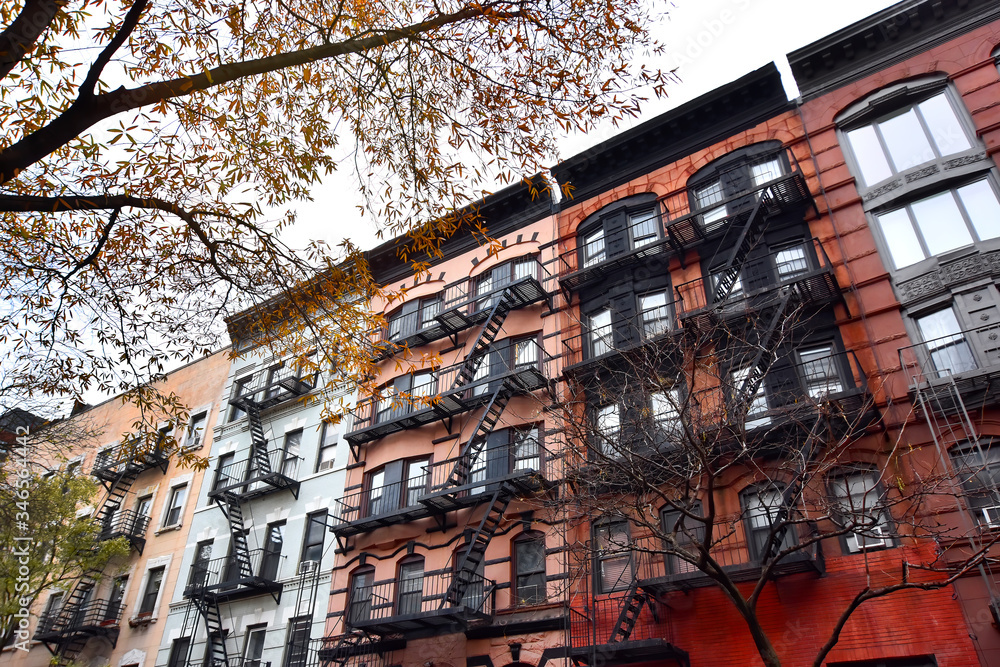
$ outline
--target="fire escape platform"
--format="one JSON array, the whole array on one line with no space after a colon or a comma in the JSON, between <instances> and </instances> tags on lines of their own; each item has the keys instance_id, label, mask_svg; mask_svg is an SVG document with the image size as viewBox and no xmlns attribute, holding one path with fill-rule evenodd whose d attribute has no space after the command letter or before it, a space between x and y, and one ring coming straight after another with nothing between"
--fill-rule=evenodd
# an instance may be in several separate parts
<instances>
[{"instance_id":1,"label":"fire escape platform","mask_svg":"<svg viewBox=\"0 0 1000 667\"><path fill-rule=\"evenodd\" d=\"M385 653L402 649L406 647L407 643L406 639L401 637L391 637L387 638L366 636L367 640L345 647L337 644L343 637L332 636L323 638L324 646L317 651L318 658L322 662L341 662L348 657L381 653Z\"/></svg>"},{"instance_id":2,"label":"fire escape platform","mask_svg":"<svg viewBox=\"0 0 1000 667\"><path fill-rule=\"evenodd\" d=\"M296 496L300 485L298 481L276 471L265 473L246 480L222 485L212 489L207 495L210 500L225 493L232 493L243 502L287 489Z\"/></svg>"},{"instance_id":3,"label":"fire escape platform","mask_svg":"<svg viewBox=\"0 0 1000 667\"><path fill-rule=\"evenodd\" d=\"M247 577L206 586L188 585L184 590L183 595L187 600L196 598L214 601L218 603L237 600L262 595L270 595L278 599L283 589L283 583L257 576Z\"/></svg>"},{"instance_id":4,"label":"fire escape platform","mask_svg":"<svg viewBox=\"0 0 1000 667\"><path fill-rule=\"evenodd\" d=\"M120 446L109 452L103 452L99 453L92 470L92 475L104 482L113 484L121 477L126 474L132 474L136 475L147 470L158 467L165 470L170 460L170 455L161 447L145 453L140 453L137 458L123 455L122 447Z\"/></svg>"},{"instance_id":5,"label":"fire escape platform","mask_svg":"<svg viewBox=\"0 0 1000 667\"><path fill-rule=\"evenodd\" d=\"M618 642L594 646L566 647L564 656L572 660L575 665L622 665L649 662L672 661L680 665L689 665L688 653L664 639L651 638L632 641Z\"/></svg>"},{"instance_id":6,"label":"fire escape platform","mask_svg":"<svg viewBox=\"0 0 1000 667\"><path fill-rule=\"evenodd\" d=\"M405 635L417 634L449 627L467 628L490 623L493 618L492 614L460 606L432 609L409 614L401 614L385 617L352 622L353 628L378 635Z\"/></svg>"},{"instance_id":7,"label":"fire escape platform","mask_svg":"<svg viewBox=\"0 0 1000 667\"><path fill-rule=\"evenodd\" d=\"M437 394L433 400L433 404L405 413L346 434L345 439L353 446L359 446L397 432L420 427L450 417L482 407L491 401L492 393L488 386L500 382L507 382L513 389L515 394L532 392L547 385L547 378L538 366L526 366L508 371ZM482 386L483 391L475 391Z\"/></svg>"}]
</instances>

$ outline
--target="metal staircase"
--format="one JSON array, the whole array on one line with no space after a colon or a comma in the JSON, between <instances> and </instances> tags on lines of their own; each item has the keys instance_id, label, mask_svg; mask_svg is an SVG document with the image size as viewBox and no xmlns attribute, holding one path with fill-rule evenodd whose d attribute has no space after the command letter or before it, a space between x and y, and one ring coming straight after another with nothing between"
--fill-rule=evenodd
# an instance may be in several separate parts
<instances>
[{"instance_id":1,"label":"metal staircase","mask_svg":"<svg viewBox=\"0 0 1000 667\"><path fill-rule=\"evenodd\" d=\"M508 381L503 381L495 390L473 434L465 445L448 478L447 484L453 487L461 487L468 483L473 463L481 452L513 393Z\"/></svg>"},{"instance_id":2,"label":"metal staircase","mask_svg":"<svg viewBox=\"0 0 1000 667\"><path fill-rule=\"evenodd\" d=\"M244 410L247 415L251 439L251 468L255 473L249 477L266 475L271 473L270 461L268 455L268 444L262 424L260 405L255 401L247 398L243 400Z\"/></svg>"},{"instance_id":3,"label":"metal staircase","mask_svg":"<svg viewBox=\"0 0 1000 667\"><path fill-rule=\"evenodd\" d=\"M502 482L494 492L488 509L457 563L452 581L441 604L442 609L460 604L468 588L485 558L486 549L496 532L513 495L513 489L508 483Z\"/></svg>"},{"instance_id":4,"label":"metal staircase","mask_svg":"<svg viewBox=\"0 0 1000 667\"><path fill-rule=\"evenodd\" d=\"M758 349L750 366L749 371L735 394L739 400L739 405L748 405L757 392L767 372L770 361L773 357L775 348L780 341L776 340L776 335L781 328L783 323L797 306L799 299L798 292L794 286L784 287L780 301L774 311L768 326L760 335L757 345Z\"/></svg>"},{"instance_id":5,"label":"metal staircase","mask_svg":"<svg viewBox=\"0 0 1000 667\"><path fill-rule=\"evenodd\" d=\"M253 571L249 553L249 544L247 538L247 531L238 494L230 492L215 495L216 502L228 520L232 543L230 558L238 565L239 579L250 579L253 575Z\"/></svg>"},{"instance_id":6,"label":"metal staircase","mask_svg":"<svg viewBox=\"0 0 1000 667\"><path fill-rule=\"evenodd\" d=\"M764 189L760 193L754 206L746 221L740 228L739 236L732 248L714 290L714 303L722 303L728 297L739 276L747 257L763 235L765 224L773 208L771 204L771 196L768 189ZM709 268L716 266L715 261L723 247L728 247L724 237L720 243L719 248L708 264ZM727 236L736 228L730 228L725 235Z\"/></svg>"},{"instance_id":7,"label":"metal staircase","mask_svg":"<svg viewBox=\"0 0 1000 667\"><path fill-rule=\"evenodd\" d=\"M192 603L195 607L204 621L207 635L206 639L205 664L214 667L227 667L229 663L229 653L226 643L227 633L222 627L222 619L218 601L215 596L205 595L192 599Z\"/></svg>"},{"instance_id":8,"label":"metal staircase","mask_svg":"<svg viewBox=\"0 0 1000 667\"><path fill-rule=\"evenodd\" d=\"M487 351L499 332L508 314L512 310L515 299L513 290L508 286L501 294L492 308L488 317L478 335L453 385L452 390L459 389L469 383L474 377L479 365L485 360Z\"/></svg>"},{"instance_id":9,"label":"metal staircase","mask_svg":"<svg viewBox=\"0 0 1000 667\"><path fill-rule=\"evenodd\" d=\"M648 600L646 594L638 592L639 584L639 579L634 577L624 597L621 611L612 629L608 643L614 643L628 641L635 627L638 617Z\"/></svg>"}]
</instances>

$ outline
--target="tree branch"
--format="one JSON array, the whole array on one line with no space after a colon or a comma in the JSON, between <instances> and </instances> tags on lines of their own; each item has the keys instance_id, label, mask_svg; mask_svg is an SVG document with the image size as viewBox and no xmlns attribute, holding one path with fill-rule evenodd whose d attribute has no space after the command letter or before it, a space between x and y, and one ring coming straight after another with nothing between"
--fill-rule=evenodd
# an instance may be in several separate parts
<instances>
[{"instance_id":1,"label":"tree branch","mask_svg":"<svg viewBox=\"0 0 1000 667\"><path fill-rule=\"evenodd\" d=\"M30 47L35 43L45 29L50 25L61 8L66 4L66 0L27 0L21 12L15 19L0 35L0 80L4 77L20 63Z\"/></svg>"},{"instance_id":2,"label":"tree branch","mask_svg":"<svg viewBox=\"0 0 1000 667\"><path fill-rule=\"evenodd\" d=\"M119 30L93 63L79 90L79 97L91 97L101 74L113 55L125 42L136 27L143 12L148 4L148 0L136 0L126 15Z\"/></svg>"}]
</instances>

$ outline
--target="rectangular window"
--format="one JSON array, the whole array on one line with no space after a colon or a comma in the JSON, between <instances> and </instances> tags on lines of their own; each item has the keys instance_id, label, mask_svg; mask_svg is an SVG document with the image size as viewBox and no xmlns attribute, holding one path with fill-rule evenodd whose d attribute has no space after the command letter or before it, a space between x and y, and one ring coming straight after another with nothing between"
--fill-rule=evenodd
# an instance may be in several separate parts
<instances>
[{"instance_id":1,"label":"rectangular window","mask_svg":"<svg viewBox=\"0 0 1000 667\"><path fill-rule=\"evenodd\" d=\"M596 449L606 456L611 457L616 457L620 455L620 430L621 418L618 404L608 404L597 409L595 423Z\"/></svg>"},{"instance_id":2,"label":"rectangular window","mask_svg":"<svg viewBox=\"0 0 1000 667\"><path fill-rule=\"evenodd\" d=\"M374 569L369 568L354 573L351 578L351 587L347 620L348 624L353 626L359 623L370 619L373 593Z\"/></svg>"},{"instance_id":3,"label":"rectangular window","mask_svg":"<svg viewBox=\"0 0 1000 667\"><path fill-rule=\"evenodd\" d=\"M336 460L336 451L339 435L335 426L324 422L320 434L319 447L315 471L318 472L331 469L335 466Z\"/></svg>"},{"instance_id":4,"label":"rectangular window","mask_svg":"<svg viewBox=\"0 0 1000 667\"><path fill-rule=\"evenodd\" d=\"M528 428L511 429L513 452L513 471L530 470L541 470L541 449L539 443L539 435L537 426Z\"/></svg>"},{"instance_id":5,"label":"rectangular window","mask_svg":"<svg viewBox=\"0 0 1000 667\"><path fill-rule=\"evenodd\" d=\"M312 620L309 615L290 619L288 632L286 657L284 663L284 667L305 667L307 660L310 637L310 628Z\"/></svg>"},{"instance_id":6,"label":"rectangular window","mask_svg":"<svg viewBox=\"0 0 1000 667\"><path fill-rule=\"evenodd\" d=\"M436 375L432 372L425 372L413 375L412 386L410 393L411 404L406 412L417 411L429 406L432 399L436 392Z\"/></svg>"},{"instance_id":7,"label":"rectangular window","mask_svg":"<svg viewBox=\"0 0 1000 667\"><path fill-rule=\"evenodd\" d=\"M112 587L108 602L108 606L105 618L111 620L117 620L122 610L122 605L129 577L126 574L115 578L112 583Z\"/></svg>"},{"instance_id":8,"label":"rectangular window","mask_svg":"<svg viewBox=\"0 0 1000 667\"><path fill-rule=\"evenodd\" d=\"M944 191L875 216L895 268L900 269L934 256L972 244L976 241L1000 237L1000 201L988 180L983 179L964 186Z\"/></svg>"},{"instance_id":9,"label":"rectangular window","mask_svg":"<svg viewBox=\"0 0 1000 667\"><path fill-rule=\"evenodd\" d=\"M187 485L183 484L173 487L171 490L163 523L163 527L167 527L179 525L181 521L181 515L186 497L187 489Z\"/></svg>"},{"instance_id":10,"label":"rectangular window","mask_svg":"<svg viewBox=\"0 0 1000 667\"><path fill-rule=\"evenodd\" d=\"M925 358L920 360L922 365L936 371L942 377L952 374L975 370L977 365L971 349L952 308L948 307L915 319L924 343L923 347Z\"/></svg>"},{"instance_id":11,"label":"rectangular window","mask_svg":"<svg viewBox=\"0 0 1000 667\"><path fill-rule=\"evenodd\" d=\"M301 440L303 431L299 429L285 434L283 445L283 453L281 471L282 475L290 479L297 479L298 468L300 459Z\"/></svg>"},{"instance_id":12,"label":"rectangular window","mask_svg":"<svg viewBox=\"0 0 1000 667\"><path fill-rule=\"evenodd\" d=\"M206 585L210 564L212 558L213 540L200 541L196 546L195 557L192 563L189 581L189 585L197 587L202 587Z\"/></svg>"},{"instance_id":13,"label":"rectangular window","mask_svg":"<svg viewBox=\"0 0 1000 667\"><path fill-rule=\"evenodd\" d=\"M748 367L731 372L733 399L738 405L745 402L747 411L746 415L745 428L750 429L769 424L771 420L767 413L769 408L764 381L760 381L755 388L751 387L753 393L748 396L740 396L751 369Z\"/></svg>"},{"instance_id":14,"label":"rectangular window","mask_svg":"<svg viewBox=\"0 0 1000 667\"><path fill-rule=\"evenodd\" d=\"M650 410L654 427L658 430L672 436L678 436L682 430L679 407L681 403L680 395L677 389L650 393Z\"/></svg>"},{"instance_id":15,"label":"rectangular window","mask_svg":"<svg viewBox=\"0 0 1000 667\"><path fill-rule=\"evenodd\" d=\"M235 452L231 452L220 455L217 464L215 476L213 483L213 491L217 491L222 488L226 487L239 481L236 477Z\"/></svg>"},{"instance_id":16,"label":"rectangular window","mask_svg":"<svg viewBox=\"0 0 1000 667\"><path fill-rule=\"evenodd\" d=\"M658 221L655 209L648 209L642 211L629 213L629 226L632 237L633 248L637 249L659 240Z\"/></svg>"},{"instance_id":17,"label":"rectangular window","mask_svg":"<svg viewBox=\"0 0 1000 667\"><path fill-rule=\"evenodd\" d=\"M410 507L418 505L417 499L428 492L429 474L427 469L430 464L430 459L424 458L408 461L406 464L406 477L405 502L404 507Z\"/></svg>"},{"instance_id":18,"label":"rectangular window","mask_svg":"<svg viewBox=\"0 0 1000 667\"><path fill-rule=\"evenodd\" d=\"M664 510L661 515L661 523L664 536L673 536L673 545L667 544L667 549L673 548L675 552L680 551L696 556L700 553L697 545L704 540L705 530L705 524L684 514L678 510ZM698 567L689 561L682 558L676 553L666 553L665 557L666 571L671 574L680 574L698 571ZM690 508L691 514L702 516L701 502L695 502Z\"/></svg>"},{"instance_id":19,"label":"rectangular window","mask_svg":"<svg viewBox=\"0 0 1000 667\"><path fill-rule=\"evenodd\" d=\"M599 592L604 593L627 589L632 580L632 566L630 552L630 536L628 522L623 520L603 524L595 527L594 541L598 562L596 570L598 578L597 587Z\"/></svg>"},{"instance_id":20,"label":"rectangular window","mask_svg":"<svg viewBox=\"0 0 1000 667\"><path fill-rule=\"evenodd\" d=\"M978 446L969 446L956 449L951 452L952 464L964 492L966 502L978 523L985 526L994 527L1000 526L1000 446L995 446L989 441L984 441Z\"/></svg>"},{"instance_id":21,"label":"rectangular window","mask_svg":"<svg viewBox=\"0 0 1000 667\"><path fill-rule=\"evenodd\" d=\"M613 348L613 333L610 309L602 309L589 316L588 321L589 334L590 340L591 356L596 357L609 353Z\"/></svg>"},{"instance_id":22,"label":"rectangular window","mask_svg":"<svg viewBox=\"0 0 1000 667\"><path fill-rule=\"evenodd\" d=\"M188 661L188 657L191 641L190 637L181 637L173 640L171 646L168 663L168 667L187 667Z\"/></svg>"},{"instance_id":23,"label":"rectangular window","mask_svg":"<svg viewBox=\"0 0 1000 667\"><path fill-rule=\"evenodd\" d=\"M140 603L138 611L139 614L152 614L155 610L165 571L165 567L161 566L148 571L146 585Z\"/></svg>"},{"instance_id":24,"label":"rectangular window","mask_svg":"<svg viewBox=\"0 0 1000 667\"><path fill-rule=\"evenodd\" d=\"M783 501L783 488L775 486L765 487L744 495L744 505L746 516L748 535L748 545L751 558L759 560L765 556L765 550L771 539L772 526L777 522ZM778 551L794 546L795 540L793 526L789 525L783 534L777 546Z\"/></svg>"},{"instance_id":25,"label":"rectangular window","mask_svg":"<svg viewBox=\"0 0 1000 667\"><path fill-rule=\"evenodd\" d=\"M801 379L805 385L806 391L811 398L818 399L843 391L843 388L832 345L798 350L800 366Z\"/></svg>"},{"instance_id":26,"label":"rectangular window","mask_svg":"<svg viewBox=\"0 0 1000 667\"><path fill-rule=\"evenodd\" d=\"M707 233L720 228L720 223L727 215L727 208L725 204L720 204L725 198L721 181L717 181L695 189L694 194L697 207L701 212L703 224Z\"/></svg>"},{"instance_id":27,"label":"rectangular window","mask_svg":"<svg viewBox=\"0 0 1000 667\"><path fill-rule=\"evenodd\" d=\"M601 263L606 260L606 253L604 233L603 228L599 228L583 237L583 266L587 267Z\"/></svg>"},{"instance_id":28,"label":"rectangular window","mask_svg":"<svg viewBox=\"0 0 1000 667\"><path fill-rule=\"evenodd\" d=\"M262 658L265 644L266 630L266 624L247 627L243 652L243 662L242 667L263 667Z\"/></svg>"},{"instance_id":29,"label":"rectangular window","mask_svg":"<svg viewBox=\"0 0 1000 667\"><path fill-rule=\"evenodd\" d=\"M805 244L800 244L782 249L775 254L775 261L777 273L780 281L784 282L808 272L809 268Z\"/></svg>"},{"instance_id":30,"label":"rectangular window","mask_svg":"<svg viewBox=\"0 0 1000 667\"><path fill-rule=\"evenodd\" d=\"M639 296L639 307L642 326L643 337L649 339L669 331L671 326L667 292L657 292Z\"/></svg>"},{"instance_id":31,"label":"rectangular window","mask_svg":"<svg viewBox=\"0 0 1000 667\"><path fill-rule=\"evenodd\" d=\"M530 536L516 539L514 543L515 587L514 595L517 605L531 605L544 603L547 599L546 580L545 537L541 534L530 534Z\"/></svg>"},{"instance_id":32,"label":"rectangular window","mask_svg":"<svg viewBox=\"0 0 1000 667\"><path fill-rule=\"evenodd\" d=\"M436 316L440 313L442 302L440 297L421 300L420 317L420 330L432 327L437 324Z\"/></svg>"},{"instance_id":33,"label":"rectangular window","mask_svg":"<svg viewBox=\"0 0 1000 667\"><path fill-rule=\"evenodd\" d=\"M284 520L268 524L265 531L265 538L259 576L264 580L277 581L281 557L285 524Z\"/></svg>"},{"instance_id":34,"label":"rectangular window","mask_svg":"<svg viewBox=\"0 0 1000 667\"><path fill-rule=\"evenodd\" d=\"M782 167L780 159L776 158L772 158L765 161L750 165L751 169L751 177L755 187L760 187L778 178L782 175Z\"/></svg>"},{"instance_id":35,"label":"rectangular window","mask_svg":"<svg viewBox=\"0 0 1000 667\"><path fill-rule=\"evenodd\" d=\"M203 441L205 429L207 421L207 412L202 412L190 418L187 435L184 445L185 448L192 449L196 449L201 447Z\"/></svg>"},{"instance_id":36,"label":"rectangular window","mask_svg":"<svg viewBox=\"0 0 1000 667\"><path fill-rule=\"evenodd\" d=\"M399 615L418 614L422 611L424 567L423 560L402 563L399 569L397 611Z\"/></svg>"},{"instance_id":37,"label":"rectangular window","mask_svg":"<svg viewBox=\"0 0 1000 667\"><path fill-rule=\"evenodd\" d=\"M844 476L834 479L831 484L834 498L834 513L841 525L855 527L854 532L849 533L846 537L848 549L853 552L862 550L889 546L891 533L887 515L882 502L883 496L877 475L873 472L863 472Z\"/></svg>"},{"instance_id":38,"label":"rectangular window","mask_svg":"<svg viewBox=\"0 0 1000 667\"><path fill-rule=\"evenodd\" d=\"M152 496L142 496L136 500L135 510L138 517L148 517L150 514L152 503Z\"/></svg>"},{"instance_id":39,"label":"rectangular window","mask_svg":"<svg viewBox=\"0 0 1000 667\"><path fill-rule=\"evenodd\" d=\"M326 526L327 510L322 510L317 512L311 513L306 517L305 536L300 562L311 561L320 562L323 555L324 536L326 531Z\"/></svg>"},{"instance_id":40,"label":"rectangular window","mask_svg":"<svg viewBox=\"0 0 1000 667\"><path fill-rule=\"evenodd\" d=\"M250 388L253 378L252 374L233 381L233 400L248 395L251 390ZM236 405L231 405L230 414L230 421L234 421L240 419L246 415L245 411L240 407Z\"/></svg>"}]
</instances>

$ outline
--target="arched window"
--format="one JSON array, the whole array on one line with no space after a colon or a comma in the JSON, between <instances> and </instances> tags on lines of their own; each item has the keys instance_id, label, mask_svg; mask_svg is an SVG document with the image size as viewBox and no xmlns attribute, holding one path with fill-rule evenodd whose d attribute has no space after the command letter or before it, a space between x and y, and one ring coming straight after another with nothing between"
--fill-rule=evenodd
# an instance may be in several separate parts
<instances>
[{"instance_id":1,"label":"arched window","mask_svg":"<svg viewBox=\"0 0 1000 667\"><path fill-rule=\"evenodd\" d=\"M662 228L654 194L650 193L630 197L611 204L586 219L578 228L578 265L582 268L593 266L653 243L662 238Z\"/></svg>"},{"instance_id":2,"label":"arched window","mask_svg":"<svg viewBox=\"0 0 1000 667\"><path fill-rule=\"evenodd\" d=\"M660 514L662 534L665 538L669 537L665 550L684 551L696 556L698 552L697 544L704 539L705 531L705 524L688 516L680 510L670 506L665 506ZM665 560L666 574L681 574L698 571L697 566L688 561L681 558L675 553L665 553ZM688 508L689 513L698 516L703 516L701 501L693 501Z\"/></svg>"},{"instance_id":3,"label":"arched window","mask_svg":"<svg viewBox=\"0 0 1000 667\"><path fill-rule=\"evenodd\" d=\"M424 565L424 558L420 556L409 556L400 561L397 574L397 582L396 611L398 615L419 614L422 610L423 603Z\"/></svg>"},{"instance_id":4,"label":"arched window","mask_svg":"<svg viewBox=\"0 0 1000 667\"><path fill-rule=\"evenodd\" d=\"M769 141L745 147L730 153L702 168L688 180L688 188L691 210L701 212L702 233L709 234L722 228L725 219L757 201L752 197L746 196L789 172L788 160L779 141Z\"/></svg>"},{"instance_id":5,"label":"arched window","mask_svg":"<svg viewBox=\"0 0 1000 667\"><path fill-rule=\"evenodd\" d=\"M374 578L375 570L373 566L361 566L351 574L347 614L347 625L354 626L371 618Z\"/></svg>"},{"instance_id":6,"label":"arched window","mask_svg":"<svg viewBox=\"0 0 1000 667\"><path fill-rule=\"evenodd\" d=\"M470 576L463 577L468 581L458 605L477 611L482 608L486 598L486 591L484 574L485 570L483 558L477 564ZM457 577L457 572L469 545L465 544L459 547L454 551L452 561L452 578ZM469 569L469 561L464 564Z\"/></svg>"},{"instance_id":7,"label":"arched window","mask_svg":"<svg viewBox=\"0 0 1000 667\"><path fill-rule=\"evenodd\" d=\"M514 572L512 597L516 606L524 606L544 603L547 599L546 576L545 534L538 531L526 531L513 540L513 566Z\"/></svg>"}]
</instances>

